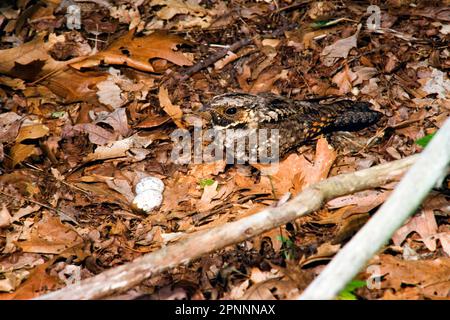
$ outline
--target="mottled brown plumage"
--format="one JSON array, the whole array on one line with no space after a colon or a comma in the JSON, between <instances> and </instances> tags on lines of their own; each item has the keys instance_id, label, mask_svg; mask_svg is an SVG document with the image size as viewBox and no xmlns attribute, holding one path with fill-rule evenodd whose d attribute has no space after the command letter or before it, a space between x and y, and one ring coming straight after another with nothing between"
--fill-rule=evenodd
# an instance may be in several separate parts
<instances>
[{"instance_id":1,"label":"mottled brown plumage","mask_svg":"<svg viewBox=\"0 0 450 320\"><path fill-rule=\"evenodd\" d=\"M204 109L210 114L212 125L217 129L279 129L279 151L281 156L290 150L321 134L340 130L351 131L362 129L377 122L380 117L380 113L369 108L370 102L356 102L347 100L334 102L329 104L321 104L317 102L294 100L268 93L256 95L241 93L227 93L213 98Z\"/></svg>"}]
</instances>

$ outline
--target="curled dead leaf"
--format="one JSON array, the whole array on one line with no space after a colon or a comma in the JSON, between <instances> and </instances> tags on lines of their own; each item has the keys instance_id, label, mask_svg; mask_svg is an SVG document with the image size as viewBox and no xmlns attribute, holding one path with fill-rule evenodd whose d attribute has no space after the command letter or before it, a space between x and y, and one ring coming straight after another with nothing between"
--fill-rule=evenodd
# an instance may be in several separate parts
<instances>
[{"instance_id":1,"label":"curled dead leaf","mask_svg":"<svg viewBox=\"0 0 450 320\"><path fill-rule=\"evenodd\" d=\"M181 109L178 105L173 105L169 97L167 89L164 87L160 87L159 93L158 95L159 101L161 106L164 110L172 119L176 125L180 128L184 128L184 126L182 122L181 123L183 113Z\"/></svg>"}]
</instances>

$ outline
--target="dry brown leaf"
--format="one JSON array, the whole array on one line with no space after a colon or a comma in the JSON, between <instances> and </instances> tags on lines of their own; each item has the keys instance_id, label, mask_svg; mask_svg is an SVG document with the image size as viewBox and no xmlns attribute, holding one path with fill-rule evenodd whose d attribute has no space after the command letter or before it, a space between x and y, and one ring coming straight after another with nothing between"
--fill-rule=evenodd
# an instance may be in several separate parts
<instances>
[{"instance_id":1,"label":"dry brown leaf","mask_svg":"<svg viewBox=\"0 0 450 320\"><path fill-rule=\"evenodd\" d=\"M299 293L296 285L293 280L288 279L284 280L280 279L271 279L266 281L258 283L254 285L248 289L242 299L249 300L267 300L288 299L293 296Z\"/></svg>"},{"instance_id":2,"label":"dry brown leaf","mask_svg":"<svg viewBox=\"0 0 450 320\"><path fill-rule=\"evenodd\" d=\"M15 78L11 78L6 76L0 76L0 84L11 88L14 90L25 90L26 88L25 83L23 80Z\"/></svg>"},{"instance_id":3,"label":"dry brown leaf","mask_svg":"<svg viewBox=\"0 0 450 320\"><path fill-rule=\"evenodd\" d=\"M91 68L101 64L124 65L135 68L142 71L151 72L155 71L149 59L158 58L165 59L177 65L184 66L188 66L192 65L192 61L182 53L175 50L178 44L189 43L176 35L170 34L163 32L155 32L147 36L139 37L134 37L134 30L113 42L106 50L79 62L70 65L76 69L87 68Z\"/></svg>"},{"instance_id":4,"label":"dry brown leaf","mask_svg":"<svg viewBox=\"0 0 450 320\"><path fill-rule=\"evenodd\" d=\"M33 155L37 155L40 153L38 149L33 145L27 145L18 143L13 146L10 150L10 156L12 160L12 166L14 167L18 164L25 160L29 157Z\"/></svg>"},{"instance_id":5,"label":"dry brown leaf","mask_svg":"<svg viewBox=\"0 0 450 320\"><path fill-rule=\"evenodd\" d=\"M196 204L197 209L201 212L204 212L213 208L216 204L216 203L210 201L212 201L214 197L216 197L219 192L218 189L218 181L214 181L213 185L208 185L204 186L203 192L201 197L199 201Z\"/></svg>"},{"instance_id":6,"label":"dry brown leaf","mask_svg":"<svg viewBox=\"0 0 450 320\"><path fill-rule=\"evenodd\" d=\"M40 265L34 269L27 279L14 293L4 294L0 294L0 300L20 300L31 299L36 297L44 293L48 290L51 290L61 284L59 279L55 277L49 275L45 270L55 261L52 259L47 262Z\"/></svg>"},{"instance_id":7,"label":"dry brown leaf","mask_svg":"<svg viewBox=\"0 0 450 320\"><path fill-rule=\"evenodd\" d=\"M148 116L133 128L151 128L159 126L165 123L171 119L169 116L165 115L161 116L162 115L155 115L153 114Z\"/></svg>"},{"instance_id":8,"label":"dry brown leaf","mask_svg":"<svg viewBox=\"0 0 450 320\"><path fill-rule=\"evenodd\" d=\"M96 124L103 123L109 124L114 130L114 132L118 133L119 135L123 137L127 136L130 130L127 117L126 110L125 108L120 108L102 117L99 117L95 122Z\"/></svg>"},{"instance_id":9,"label":"dry brown leaf","mask_svg":"<svg viewBox=\"0 0 450 320\"><path fill-rule=\"evenodd\" d=\"M129 204L125 197L119 193L111 190L105 183L84 183L80 182L78 183L74 183L75 186L95 196L95 198L90 198L86 204L91 206L93 202L100 203L114 203L127 208L129 207Z\"/></svg>"},{"instance_id":10,"label":"dry brown leaf","mask_svg":"<svg viewBox=\"0 0 450 320\"><path fill-rule=\"evenodd\" d=\"M17 252L13 254L4 256L0 260L0 272L13 272L17 270L24 269L29 269L41 264L45 262L44 258L39 254Z\"/></svg>"},{"instance_id":11,"label":"dry brown leaf","mask_svg":"<svg viewBox=\"0 0 450 320\"><path fill-rule=\"evenodd\" d=\"M12 220L10 213L5 204L2 204L2 208L0 210L0 229L3 228L7 227L11 224Z\"/></svg>"},{"instance_id":12,"label":"dry brown leaf","mask_svg":"<svg viewBox=\"0 0 450 320\"><path fill-rule=\"evenodd\" d=\"M380 272L384 280L382 284L383 287L392 288L397 291L401 291L402 285L414 286L420 290L422 294L440 297L448 297L448 292L450 285L450 258L440 258L433 260L421 260L417 261L400 259L386 254L380 255L379 263L381 268Z\"/></svg>"},{"instance_id":13,"label":"dry brown leaf","mask_svg":"<svg viewBox=\"0 0 450 320\"><path fill-rule=\"evenodd\" d=\"M261 73L251 87L250 92L254 94L258 93L267 92L271 90L275 82L281 79L287 80L288 71L283 69L282 71L278 68L271 68L266 71Z\"/></svg>"},{"instance_id":14,"label":"dry brown leaf","mask_svg":"<svg viewBox=\"0 0 450 320\"><path fill-rule=\"evenodd\" d=\"M119 108L125 104L126 100L122 97L121 92L122 94L122 89L117 85L113 78L109 76L107 80L97 83L96 86L98 88L97 95L99 102L105 105L107 105L115 109Z\"/></svg>"},{"instance_id":15,"label":"dry brown leaf","mask_svg":"<svg viewBox=\"0 0 450 320\"><path fill-rule=\"evenodd\" d=\"M19 221L19 219L37 211L40 210L41 206L39 205L31 205L21 208L15 212L14 211L13 217L13 221Z\"/></svg>"},{"instance_id":16,"label":"dry brown leaf","mask_svg":"<svg viewBox=\"0 0 450 320\"><path fill-rule=\"evenodd\" d=\"M314 164L311 164L303 155L291 154L284 160L279 163L276 172L269 176L263 175L259 184L252 186L250 194L260 193L261 194L275 192L276 197L280 197L289 191L294 195L313 183L319 182L327 177L336 157L336 153L325 138L320 138L317 143ZM267 168L267 165L259 164L251 164L262 172Z\"/></svg>"},{"instance_id":17,"label":"dry brown leaf","mask_svg":"<svg viewBox=\"0 0 450 320\"><path fill-rule=\"evenodd\" d=\"M207 12L207 10L198 4L198 1L192 0L183 1L177 0L152 0L150 4L152 6L164 6L155 14L160 18L164 20L172 19L175 15L179 14L192 15L204 16Z\"/></svg>"},{"instance_id":18,"label":"dry brown leaf","mask_svg":"<svg viewBox=\"0 0 450 320\"><path fill-rule=\"evenodd\" d=\"M245 91L249 91L251 87L252 86L248 84L247 80L250 78L251 74L251 69L248 64L249 63L244 63L243 67L242 65L242 70L237 77L237 80L239 84L241 89Z\"/></svg>"},{"instance_id":19,"label":"dry brown leaf","mask_svg":"<svg viewBox=\"0 0 450 320\"><path fill-rule=\"evenodd\" d=\"M336 84L338 86L340 95L343 95L351 91L352 87L353 89L352 83L357 77L357 75L351 71L347 64L344 69L340 72L335 75L332 79L332 82Z\"/></svg>"},{"instance_id":20,"label":"dry brown leaf","mask_svg":"<svg viewBox=\"0 0 450 320\"><path fill-rule=\"evenodd\" d=\"M273 229L263 233L254 239L253 243L254 247L256 250L260 250L262 245L264 241L270 240L270 244L274 251L279 253L282 248L283 244L282 239L284 234L285 236L287 233L285 226L281 226L283 227ZM256 212L259 211L258 209Z\"/></svg>"},{"instance_id":21,"label":"dry brown leaf","mask_svg":"<svg viewBox=\"0 0 450 320\"><path fill-rule=\"evenodd\" d=\"M182 117L183 113L178 105L173 105L169 97L167 89L164 87L160 87L159 93L158 95L159 101L161 106L164 110L172 119L176 125L180 128L184 128L184 126L182 122Z\"/></svg>"},{"instance_id":22,"label":"dry brown leaf","mask_svg":"<svg viewBox=\"0 0 450 320\"><path fill-rule=\"evenodd\" d=\"M50 41L44 43L44 36L41 36L31 41L10 49L0 50L0 73L25 80L33 81L56 70L61 69L72 61L56 61L50 56L49 52L56 42L57 42L63 38L57 37L50 37Z\"/></svg>"},{"instance_id":23,"label":"dry brown leaf","mask_svg":"<svg viewBox=\"0 0 450 320\"><path fill-rule=\"evenodd\" d=\"M302 268L309 264L314 263L321 261L327 261L331 260L334 255L338 252L341 246L340 244L333 245L329 243L324 243L318 248L317 249L317 253L314 254L306 258L303 256L299 264Z\"/></svg>"},{"instance_id":24,"label":"dry brown leaf","mask_svg":"<svg viewBox=\"0 0 450 320\"><path fill-rule=\"evenodd\" d=\"M13 142L16 137L20 128L20 121L22 117L21 117L14 112L7 112L0 114L0 142Z\"/></svg>"},{"instance_id":25,"label":"dry brown leaf","mask_svg":"<svg viewBox=\"0 0 450 320\"><path fill-rule=\"evenodd\" d=\"M228 64L238 59L240 57L231 51L229 51L225 57L221 59L214 63L214 68L216 71L220 71L222 69Z\"/></svg>"},{"instance_id":26,"label":"dry brown leaf","mask_svg":"<svg viewBox=\"0 0 450 320\"><path fill-rule=\"evenodd\" d=\"M236 300L241 299L244 295L246 291L250 285L250 281L247 279L239 284L232 287L229 294L229 299Z\"/></svg>"},{"instance_id":27,"label":"dry brown leaf","mask_svg":"<svg viewBox=\"0 0 450 320\"><path fill-rule=\"evenodd\" d=\"M117 158L128 157L137 161L143 160L150 151L146 149L153 141L146 137L142 137L135 133L133 136L120 140L111 143L103 146L98 146L93 153L88 154L88 156L84 158L84 161L89 162L89 161L100 160L112 159ZM128 153L131 149L132 154Z\"/></svg>"},{"instance_id":28,"label":"dry brown leaf","mask_svg":"<svg viewBox=\"0 0 450 320\"><path fill-rule=\"evenodd\" d=\"M411 232L417 232L420 236L427 248L432 251L436 251L436 239L431 236L437 235L438 229L433 210L429 209L425 209L418 215L411 218L406 224L396 231L392 238L394 244L398 246L402 244L402 243Z\"/></svg>"},{"instance_id":29,"label":"dry brown leaf","mask_svg":"<svg viewBox=\"0 0 450 320\"><path fill-rule=\"evenodd\" d=\"M118 135L114 132L112 132L92 123L86 123L84 124L78 124L73 127L73 130L80 133L87 133L89 138L90 142L97 145L104 145L117 139Z\"/></svg>"},{"instance_id":30,"label":"dry brown leaf","mask_svg":"<svg viewBox=\"0 0 450 320\"><path fill-rule=\"evenodd\" d=\"M135 196L132 187L128 181L124 179L116 179L110 180L112 179L106 179L105 181L108 186L109 187L123 195L130 203L132 203Z\"/></svg>"},{"instance_id":31,"label":"dry brown leaf","mask_svg":"<svg viewBox=\"0 0 450 320\"><path fill-rule=\"evenodd\" d=\"M440 240L443 251L449 256L450 256L450 232L443 232L435 235L433 237Z\"/></svg>"},{"instance_id":32,"label":"dry brown leaf","mask_svg":"<svg viewBox=\"0 0 450 320\"><path fill-rule=\"evenodd\" d=\"M19 143L25 140L30 139L37 139L43 137L48 134L49 130L50 129L46 126L42 124L34 124L36 125L32 125L22 126L20 129L16 138L16 143Z\"/></svg>"},{"instance_id":33,"label":"dry brown leaf","mask_svg":"<svg viewBox=\"0 0 450 320\"><path fill-rule=\"evenodd\" d=\"M69 103L81 101L92 103L98 103L96 84L106 80L108 76L108 72L95 72L91 71L87 72L81 72L72 68L66 68L63 72L59 72L47 78L44 82L49 89L55 94L64 99L64 102Z\"/></svg>"},{"instance_id":34,"label":"dry brown leaf","mask_svg":"<svg viewBox=\"0 0 450 320\"><path fill-rule=\"evenodd\" d=\"M358 67L353 68L354 71L357 76L357 79L352 83L355 85L357 85L363 83L363 81L371 79L374 76L378 73L378 70L376 68L372 67L356 66Z\"/></svg>"},{"instance_id":35,"label":"dry brown leaf","mask_svg":"<svg viewBox=\"0 0 450 320\"><path fill-rule=\"evenodd\" d=\"M314 160L314 164L308 166L308 170L303 170L303 184L302 189L310 185L321 181L327 178L331 168L336 158L337 154L335 150L327 142L326 138L322 137L318 139L316 146L316 151Z\"/></svg>"},{"instance_id":36,"label":"dry brown leaf","mask_svg":"<svg viewBox=\"0 0 450 320\"><path fill-rule=\"evenodd\" d=\"M17 245L25 252L35 253L58 254L83 242L83 240L73 229L62 223L59 218L52 217L50 214L46 213L43 217L33 228L31 232L31 237L29 240L18 242Z\"/></svg>"},{"instance_id":37,"label":"dry brown leaf","mask_svg":"<svg viewBox=\"0 0 450 320\"><path fill-rule=\"evenodd\" d=\"M357 46L357 38L359 34L362 25L359 23L356 33L351 36L345 39L341 39L330 45L324 48L321 54L324 65L330 67L335 63L338 58L347 58L348 54L351 49Z\"/></svg>"}]
</instances>

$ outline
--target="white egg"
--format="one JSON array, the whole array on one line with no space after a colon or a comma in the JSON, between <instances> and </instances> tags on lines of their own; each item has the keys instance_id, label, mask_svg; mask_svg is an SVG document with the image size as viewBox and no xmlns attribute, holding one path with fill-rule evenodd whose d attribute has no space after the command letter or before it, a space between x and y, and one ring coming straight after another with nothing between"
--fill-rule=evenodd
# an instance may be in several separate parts
<instances>
[{"instance_id":1,"label":"white egg","mask_svg":"<svg viewBox=\"0 0 450 320\"><path fill-rule=\"evenodd\" d=\"M142 192L137 194L133 201L132 206L141 211L148 213L155 208L159 207L161 205L163 198L162 193L157 190L151 189L147 189Z\"/></svg>"},{"instance_id":2,"label":"white egg","mask_svg":"<svg viewBox=\"0 0 450 320\"><path fill-rule=\"evenodd\" d=\"M149 176L150 177L145 177L140 180L137 184L135 188L136 194L139 194L146 190L156 190L162 193L164 189L164 184L162 180L158 178Z\"/></svg>"}]
</instances>

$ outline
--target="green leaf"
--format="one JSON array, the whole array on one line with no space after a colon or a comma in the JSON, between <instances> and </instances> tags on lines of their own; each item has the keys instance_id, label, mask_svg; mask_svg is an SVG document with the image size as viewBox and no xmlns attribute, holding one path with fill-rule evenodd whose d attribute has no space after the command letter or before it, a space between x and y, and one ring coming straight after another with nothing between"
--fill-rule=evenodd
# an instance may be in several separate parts
<instances>
[{"instance_id":1,"label":"green leaf","mask_svg":"<svg viewBox=\"0 0 450 320\"><path fill-rule=\"evenodd\" d=\"M328 27L337 24L342 21L349 20L345 18L337 18L339 19L329 20L321 20L315 21L310 24L310 27L314 29L318 29Z\"/></svg>"},{"instance_id":2,"label":"green leaf","mask_svg":"<svg viewBox=\"0 0 450 320\"><path fill-rule=\"evenodd\" d=\"M281 235L277 236L277 238L281 243L282 241L282 244L287 246L288 247L292 246L294 245L293 241L288 238L285 237Z\"/></svg>"},{"instance_id":3,"label":"green leaf","mask_svg":"<svg viewBox=\"0 0 450 320\"><path fill-rule=\"evenodd\" d=\"M338 298L340 300L357 300L357 297L353 294L356 289L364 287L367 283L364 281L357 280L353 280L339 293Z\"/></svg>"},{"instance_id":4,"label":"green leaf","mask_svg":"<svg viewBox=\"0 0 450 320\"><path fill-rule=\"evenodd\" d=\"M327 26L327 24L330 22L328 21L316 21L310 24L311 27L316 29L321 28Z\"/></svg>"},{"instance_id":5,"label":"green leaf","mask_svg":"<svg viewBox=\"0 0 450 320\"><path fill-rule=\"evenodd\" d=\"M422 147L426 147L427 145L431 140L434 136L436 134L434 133L427 135L415 141L416 144Z\"/></svg>"},{"instance_id":6,"label":"green leaf","mask_svg":"<svg viewBox=\"0 0 450 320\"><path fill-rule=\"evenodd\" d=\"M65 115L65 111L55 111L57 112L53 112L51 115L52 118L60 118L64 116Z\"/></svg>"},{"instance_id":7,"label":"green leaf","mask_svg":"<svg viewBox=\"0 0 450 320\"><path fill-rule=\"evenodd\" d=\"M212 179L202 179L199 181L199 185L203 188L207 186L210 186L214 184L214 180Z\"/></svg>"}]
</instances>

